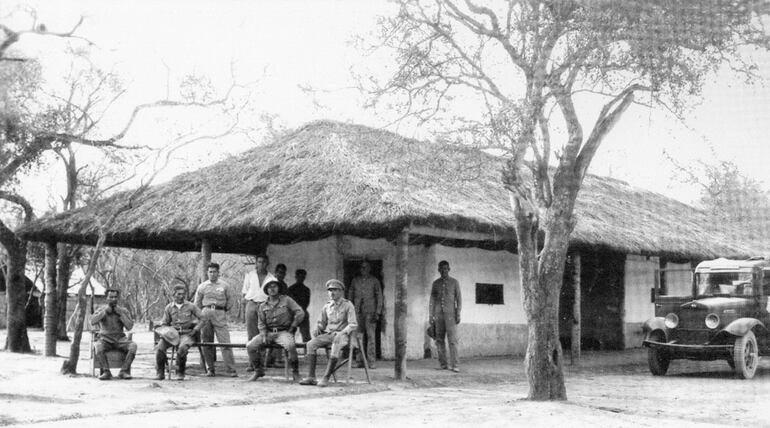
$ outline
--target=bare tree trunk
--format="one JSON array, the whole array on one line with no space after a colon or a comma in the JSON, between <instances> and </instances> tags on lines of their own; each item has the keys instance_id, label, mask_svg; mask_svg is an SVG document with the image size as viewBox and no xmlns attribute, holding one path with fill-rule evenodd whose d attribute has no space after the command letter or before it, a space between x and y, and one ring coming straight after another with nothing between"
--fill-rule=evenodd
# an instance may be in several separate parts
<instances>
[{"instance_id":1,"label":"bare tree trunk","mask_svg":"<svg viewBox=\"0 0 770 428\"><path fill-rule=\"evenodd\" d=\"M396 268L394 308L394 329L395 363L395 378L398 380L405 380L407 375L407 329L406 324L408 304L407 295L408 250L409 229L405 228L398 236L396 243Z\"/></svg>"},{"instance_id":2,"label":"bare tree trunk","mask_svg":"<svg viewBox=\"0 0 770 428\"><path fill-rule=\"evenodd\" d=\"M70 345L70 353L68 359L62 363L61 374L77 374L77 365L79 358L80 347L87 308L86 290L89 285L101 251L106 240L106 234L101 230L96 246L92 252L88 268L79 287L77 297L77 302L75 310L76 317L72 341ZM117 212L110 220L110 224L117 215Z\"/></svg>"},{"instance_id":3,"label":"bare tree trunk","mask_svg":"<svg viewBox=\"0 0 770 428\"><path fill-rule=\"evenodd\" d=\"M575 364L576 360L579 363L581 356L581 339L582 335L581 331L582 327L581 302L581 257L579 253L575 253L572 257L573 263L573 280L572 280L574 291L573 314L573 322L571 336L571 363Z\"/></svg>"},{"instance_id":4,"label":"bare tree trunk","mask_svg":"<svg viewBox=\"0 0 770 428\"><path fill-rule=\"evenodd\" d=\"M46 242L45 247L45 311L44 320L45 342L45 356L56 356L57 325L57 292L56 288L57 278L57 258L58 251L56 242Z\"/></svg>"},{"instance_id":5,"label":"bare tree trunk","mask_svg":"<svg viewBox=\"0 0 770 428\"><path fill-rule=\"evenodd\" d=\"M25 305L26 301L25 278L25 269L27 253L27 246L25 241L14 238L11 242L4 241L3 245L7 252L6 294L7 298L7 335L5 349L12 352L31 352L26 326L26 314Z\"/></svg>"},{"instance_id":6,"label":"bare tree trunk","mask_svg":"<svg viewBox=\"0 0 770 428\"><path fill-rule=\"evenodd\" d=\"M528 322L528 342L525 360L526 374L529 385L528 400L567 400L562 365L563 361L561 346L559 340L559 324L558 320L560 291L566 255L569 233L563 233L565 228L553 223L546 227L546 245L538 257L538 226L534 216L516 209L517 236L519 253L519 264L522 282L524 307Z\"/></svg>"},{"instance_id":7,"label":"bare tree trunk","mask_svg":"<svg viewBox=\"0 0 770 428\"><path fill-rule=\"evenodd\" d=\"M67 332L67 301L69 284L71 273L72 253L71 255L72 247L65 244L60 244L58 250L59 257L57 265L57 283L56 287L57 311L57 340L70 341Z\"/></svg>"}]
</instances>

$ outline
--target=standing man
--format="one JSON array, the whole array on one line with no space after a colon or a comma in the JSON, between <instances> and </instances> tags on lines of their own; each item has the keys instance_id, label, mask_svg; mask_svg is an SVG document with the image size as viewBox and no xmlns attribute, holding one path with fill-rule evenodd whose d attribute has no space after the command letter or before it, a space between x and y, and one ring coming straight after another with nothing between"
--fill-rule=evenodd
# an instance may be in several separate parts
<instances>
[{"instance_id":1,"label":"standing man","mask_svg":"<svg viewBox=\"0 0 770 428\"><path fill-rule=\"evenodd\" d=\"M264 254L256 255L255 264L255 270L247 272L244 278L242 292L245 302L245 318L247 333L247 340L251 340L258 332L258 310L261 303L265 301L267 297L262 288L268 281L278 281L267 269L269 265L269 260L268 256Z\"/></svg>"},{"instance_id":2,"label":"standing man","mask_svg":"<svg viewBox=\"0 0 770 428\"><path fill-rule=\"evenodd\" d=\"M265 286L265 292L268 296L267 300L260 306L258 318L259 334L247 343L247 350L251 365L256 369L248 381L255 381L265 375L261 356L266 346L276 342L288 352L294 383L299 381L298 361L294 335L295 336L298 324L305 318L301 307L289 297L281 293L282 284L277 281L270 281Z\"/></svg>"},{"instance_id":3,"label":"standing man","mask_svg":"<svg viewBox=\"0 0 770 428\"><path fill-rule=\"evenodd\" d=\"M342 348L349 343L349 334L357 328L355 308L351 302L343 297L344 291L344 285L337 279L327 281L326 286L330 299L323 308L316 330L316 337L307 343L306 355L309 362L309 368L308 377L300 381L300 385L317 385L322 388L327 386L332 370L336 367ZM316 352L318 348L325 347L331 345L330 356L326 370L322 380L318 383L315 378L316 362L317 356Z\"/></svg>"},{"instance_id":4,"label":"standing man","mask_svg":"<svg viewBox=\"0 0 770 428\"><path fill-rule=\"evenodd\" d=\"M295 278L296 282L288 288L287 295L293 299L303 310L304 316L302 321L299 326L299 329L302 337L302 341L306 343L311 340L309 325L309 313L307 309L309 305L311 296L311 291L304 283L306 276L306 270L302 269L297 269L295 273Z\"/></svg>"},{"instance_id":5,"label":"standing man","mask_svg":"<svg viewBox=\"0 0 770 428\"><path fill-rule=\"evenodd\" d=\"M383 309L382 287L380 281L375 277L371 275L371 265L366 259L361 263L360 270L360 275L353 279L350 294L351 300L356 309L358 324L358 330L361 335L366 335L363 341L367 359L370 369L375 369L375 347L376 327ZM363 357L359 353L358 360L358 367L364 367Z\"/></svg>"},{"instance_id":6,"label":"standing man","mask_svg":"<svg viewBox=\"0 0 770 428\"><path fill-rule=\"evenodd\" d=\"M433 282L430 297L429 306L430 322L435 324L436 335L435 340L441 370L449 368L452 372L459 372L457 357L457 334L456 327L460 322L460 316L462 303L460 287L457 280L449 276L450 267L447 261L443 260L437 265L440 277ZM447 364L445 338L449 341L449 367Z\"/></svg>"},{"instance_id":7,"label":"standing man","mask_svg":"<svg viewBox=\"0 0 770 428\"><path fill-rule=\"evenodd\" d=\"M169 346L178 346L177 357L177 380L184 380L185 376L187 355L190 347L195 341L194 337L202 327L202 311L192 303L186 300L187 291L185 286L180 284L174 287L174 300L165 307L161 325L167 328L173 328L177 333L173 344L162 333L156 347L156 380L163 380L165 376L165 371L167 360L166 352Z\"/></svg>"},{"instance_id":8,"label":"standing man","mask_svg":"<svg viewBox=\"0 0 770 428\"><path fill-rule=\"evenodd\" d=\"M227 322L227 313L235 305L235 298L230 286L225 282L219 280L219 263L209 263L207 270L208 280L200 284L197 288L195 296L195 306L202 310L203 327L201 331L201 341L206 342L213 342L215 333L218 343L230 343L230 337ZM235 369L233 353L230 348L222 348L221 352L228 377L237 377ZM211 377L215 376L214 364L216 355L216 348L206 347L204 351L204 358L208 367L206 376Z\"/></svg>"},{"instance_id":9,"label":"standing man","mask_svg":"<svg viewBox=\"0 0 770 428\"><path fill-rule=\"evenodd\" d=\"M95 347L95 358L100 368L99 380L108 380L112 378L105 352L112 350L118 350L127 354L118 376L121 379L131 379L130 369L137 351L137 345L126 336L124 330L132 330L133 322L126 308L117 305L120 293L119 289L107 289L106 294L107 305L100 308L92 315L90 320L92 325L100 324L100 329Z\"/></svg>"}]
</instances>

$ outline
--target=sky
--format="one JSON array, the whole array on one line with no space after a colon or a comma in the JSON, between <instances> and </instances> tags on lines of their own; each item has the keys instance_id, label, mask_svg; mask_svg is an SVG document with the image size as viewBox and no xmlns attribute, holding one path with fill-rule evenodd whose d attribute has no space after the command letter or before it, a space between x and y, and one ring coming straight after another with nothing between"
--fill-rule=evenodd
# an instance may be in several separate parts
<instances>
[{"instance_id":1,"label":"sky","mask_svg":"<svg viewBox=\"0 0 770 428\"><path fill-rule=\"evenodd\" d=\"M122 126L134 105L165 97L169 87L176 87L186 74L207 75L219 89L226 88L233 79L239 82L253 82L252 105L254 118L263 113L275 115L279 124L290 129L316 119L331 119L380 127L389 122L383 115L361 108L365 98L354 90L350 70L367 61L375 61L350 43L356 35L365 35L376 29L377 15L393 13L394 7L386 2L329 0L239 1L86 1L64 0L19 3L37 10L39 22L44 22L50 31L66 31L82 16L86 19L76 33L94 43L92 58L99 64L119 72L128 90L105 121L105 128ZM688 112L684 123L663 111L640 106L633 106L603 143L589 172L609 176L688 202L696 201L698 188L680 183L663 151L685 166L716 157L734 161L745 174L770 185L764 155L769 153L765 136L770 135L770 82L748 85L725 72L708 79L701 102ZM157 179L166 180L179 173L200 167L252 147L255 142L236 138L216 144L206 142L186 148ZM47 79L54 85L67 61L60 41L29 35L18 46L23 52L42 57ZM162 145L167 137L156 129L160 122L147 121L128 137L128 141ZM42 176L29 179L28 186L57 188L60 176L54 168ZM390 129L409 137L431 138L419 129L398 126ZM760 59L760 74L770 80L770 55ZM393 64L384 62L374 67L384 73L393 69ZM307 85L321 90L315 97L300 89ZM5 14L14 7L5 3L0 8L0 13ZM29 23L18 20L17 29Z\"/></svg>"}]
</instances>

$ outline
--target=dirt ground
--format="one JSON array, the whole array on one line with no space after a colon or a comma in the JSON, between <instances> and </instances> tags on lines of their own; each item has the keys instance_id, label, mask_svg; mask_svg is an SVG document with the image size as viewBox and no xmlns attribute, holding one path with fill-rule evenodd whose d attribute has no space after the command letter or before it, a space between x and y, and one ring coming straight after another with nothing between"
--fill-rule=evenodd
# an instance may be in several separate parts
<instances>
[{"instance_id":1,"label":"dirt ground","mask_svg":"<svg viewBox=\"0 0 770 428\"><path fill-rule=\"evenodd\" d=\"M756 377L747 381L735 380L726 362L699 363L674 361L667 377L652 377L647 370L644 350L637 349L620 352L587 352L578 366L564 366L569 400L565 402L526 402L527 387L521 358L486 358L461 361L461 374L434 370L435 360L408 361L408 382L394 382L392 361L380 361L370 384L365 383L363 369L355 369L351 383L338 382L328 388L304 387L285 381L282 369L270 369L267 377L257 382L245 382L246 351L234 350L240 376L236 378L217 377L212 379L200 376L196 352L191 352L188 381L153 381L152 333L142 332L135 335L140 351L133 368L134 380L102 382L87 374L90 364L87 340L83 345L78 370L81 375L71 377L58 374L63 359L0 352L0 426L100 426L109 421L118 424L185 427L223 425L283 427L314 426L323 420L326 427L395 426L463 426L490 427L519 425L535 427L570 426L630 427L705 426L770 426L770 358L763 360ZM43 336L41 331L29 332L34 349L42 351ZM69 344L62 342L58 347L59 356L69 353ZM234 331L232 341L245 341L244 331ZM0 340L4 341L4 331L0 331Z\"/></svg>"}]
</instances>

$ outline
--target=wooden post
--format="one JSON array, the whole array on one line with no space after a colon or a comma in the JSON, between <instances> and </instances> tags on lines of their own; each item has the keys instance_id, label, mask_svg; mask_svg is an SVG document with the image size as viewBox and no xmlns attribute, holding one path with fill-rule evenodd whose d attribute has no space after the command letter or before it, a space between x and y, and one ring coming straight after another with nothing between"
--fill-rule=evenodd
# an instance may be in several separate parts
<instances>
[{"instance_id":1,"label":"wooden post","mask_svg":"<svg viewBox=\"0 0 770 428\"><path fill-rule=\"evenodd\" d=\"M407 361L407 330L406 326L407 314L407 289L408 255L409 229L405 228L398 236L396 243L396 273L394 295L394 334L395 356L395 378L398 380L405 380L407 375L407 369L406 365Z\"/></svg>"},{"instance_id":2,"label":"wooden post","mask_svg":"<svg viewBox=\"0 0 770 428\"><path fill-rule=\"evenodd\" d=\"M199 270L200 279L199 277L199 284L207 280L207 273L208 265L211 261L211 244L210 240L206 239L202 239L201 244L201 260Z\"/></svg>"},{"instance_id":3,"label":"wooden post","mask_svg":"<svg viewBox=\"0 0 770 428\"><path fill-rule=\"evenodd\" d=\"M579 253L572 254L573 268L573 282L574 291L573 314L573 319L574 319L571 332L571 363L579 362L581 355L581 258Z\"/></svg>"},{"instance_id":4,"label":"wooden post","mask_svg":"<svg viewBox=\"0 0 770 428\"><path fill-rule=\"evenodd\" d=\"M56 356L56 347L58 328L57 286L57 262L58 250L56 242L46 242L45 245L45 306L44 319L45 347L44 352L45 356Z\"/></svg>"}]
</instances>

